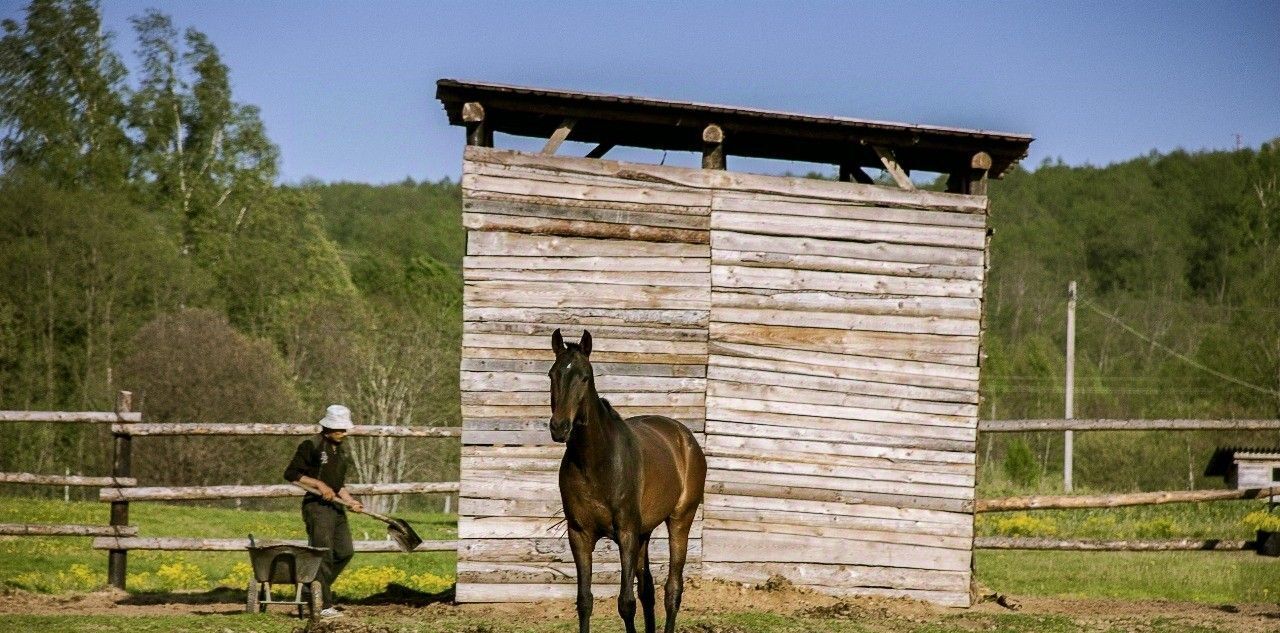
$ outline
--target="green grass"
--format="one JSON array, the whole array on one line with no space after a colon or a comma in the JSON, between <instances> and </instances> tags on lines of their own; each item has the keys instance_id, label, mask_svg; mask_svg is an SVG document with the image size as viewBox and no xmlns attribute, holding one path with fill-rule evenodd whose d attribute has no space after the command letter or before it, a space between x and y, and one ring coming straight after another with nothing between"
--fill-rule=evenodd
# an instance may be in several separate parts
<instances>
[{"instance_id":1,"label":"green grass","mask_svg":"<svg viewBox=\"0 0 1280 633\"><path fill-rule=\"evenodd\" d=\"M1085 539L1166 539L1189 538L1252 539L1255 535L1243 521L1246 514L1264 509L1263 504L1255 502L1230 501L1095 509L1045 510L1010 513L987 513L978 515L976 523L978 536L1056 536Z\"/></svg>"},{"instance_id":2,"label":"green grass","mask_svg":"<svg viewBox=\"0 0 1280 633\"><path fill-rule=\"evenodd\" d=\"M91 537L0 537L0 584L38 592L86 591L105 585L107 553L91 548ZM139 536L226 538L247 536L270 539L306 539L300 511L253 511L168 504L130 503L130 523L139 526ZM131 591L204 591L224 586L240 589L247 583L247 556L242 552L171 552L139 550L128 553L128 584ZM382 591L389 580L413 586L412 579L419 578L418 585L435 592L448 587L454 575L455 556L449 552L411 554L359 553L335 586L344 598L361 598ZM0 516L13 523L107 523L109 510L105 503L13 498L0 498ZM453 515L408 512L396 514L409 521L425 540L456 538L456 520ZM383 539L385 525L367 517L351 516L353 539Z\"/></svg>"}]
</instances>

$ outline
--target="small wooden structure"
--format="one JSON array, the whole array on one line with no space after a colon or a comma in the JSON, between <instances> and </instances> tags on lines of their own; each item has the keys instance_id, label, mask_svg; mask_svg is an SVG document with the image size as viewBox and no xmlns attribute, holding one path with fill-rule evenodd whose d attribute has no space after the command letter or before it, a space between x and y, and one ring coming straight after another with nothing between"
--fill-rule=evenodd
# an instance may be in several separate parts
<instances>
[{"instance_id":1,"label":"small wooden structure","mask_svg":"<svg viewBox=\"0 0 1280 633\"><path fill-rule=\"evenodd\" d=\"M1204 475L1210 477L1218 476L1223 477L1227 488L1239 489L1263 488L1280 485L1280 447L1237 447L1233 448L1219 448L1211 458Z\"/></svg>"},{"instance_id":2,"label":"small wooden structure","mask_svg":"<svg viewBox=\"0 0 1280 633\"><path fill-rule=\"evenodd\" d=\"M436 91L453 124L467 127L462 186L467 243L461 376L463 422L457 599L464 602L533 600L574 596L574 572L555 478L563 449L548 436L550 333L560 327L573 339L586 327L593 333L597 387L624 416L653 412L679 418L697 433L709 457L708 495L691 539L689 573L752 583L780 573L795 583L831 593L914 597L957 607L970 604L981 316L988 247L986 184L1026 154L1029 136L443 80ZM729 155L838 164L840 181L726 172ZM701 152L702 170L601 160L615 145ZM548 138L538 154L492 149L494 132ZM596 596L616 594L618 566L596 556ZM948 192L922 191L909 179L911 170L947 173ZM668 550L660 529L651 548L659 584ZM556 155L565 140L596 144L584 158ZM893 178L892 186L876 186L864 168L882 169Z\"/></svg>"}]
</instances>

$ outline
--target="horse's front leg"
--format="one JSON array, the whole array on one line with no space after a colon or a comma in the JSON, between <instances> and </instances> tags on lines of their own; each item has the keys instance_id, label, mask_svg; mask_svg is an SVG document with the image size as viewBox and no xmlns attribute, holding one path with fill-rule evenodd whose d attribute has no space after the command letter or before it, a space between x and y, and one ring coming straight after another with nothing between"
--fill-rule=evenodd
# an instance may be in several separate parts
<instances>
[{"instance_id":1,"label":"horse's front leg","mask_svg":"<svg viewBox=\"0 0 1280 633\"><path fill-rule=\"evenodd\" d=\"M656 627L655 602L656 602L654 580L651 572L649 555L650 535L646 535L642 540L640 546L638 573L639 577L639 598L644 619L645 633L655 633Z\"/></svg>"},{"instance_id":2,"label":"horse's front leg","mask_svg":"<svg viewBox=\"0 0 1280 633\"><path fill-rule=\"evenodd\" d=\"M623 530L619 535L619 550L621 566L620 592L618 599L618 611L623 621L627 633L636 633L634 622L636 607L635 584L635 576L637 564L639 560L641 540L637 530Z\"/></svg>"},{"instance_id":3,"label":"horse's front leg","mask_svg":"<svg viewBox=\"0 0 1280 633\"><path fill-rule=\"evenodd\" d=\"M583 530L570 527L568 535L577 575L577 610L579 622L579 633L589 633L593 603L592 588L592 555L597 538L593 535Z\"/></svg>"}]
</instances>

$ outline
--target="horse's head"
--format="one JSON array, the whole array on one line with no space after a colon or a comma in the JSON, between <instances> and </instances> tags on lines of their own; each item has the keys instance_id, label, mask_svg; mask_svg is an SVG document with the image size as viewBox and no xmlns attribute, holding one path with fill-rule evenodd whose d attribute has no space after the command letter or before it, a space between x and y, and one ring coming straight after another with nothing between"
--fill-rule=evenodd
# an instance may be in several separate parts
<instances>
[{"instance_id":1,"label":"horse's head","mask_svg":"<svg viewBox=\"0 0 1280 633\"><path fill-rule=\"evenodd\" d=\"M579 343L565 343L560 330L556 329L552 337L552 346L556 359L549 373L552 414L549 423L552 440L566 443L574 427L584 422L588 395L592 392L593 372L589 360L592 343L591 335L585 329Z\"/></svg>"}]
</instances>

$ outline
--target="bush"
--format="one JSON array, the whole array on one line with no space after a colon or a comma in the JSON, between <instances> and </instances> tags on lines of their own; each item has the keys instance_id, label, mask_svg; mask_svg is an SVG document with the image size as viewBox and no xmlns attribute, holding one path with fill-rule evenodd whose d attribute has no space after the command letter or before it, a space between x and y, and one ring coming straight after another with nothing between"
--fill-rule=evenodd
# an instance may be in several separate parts
<instances>
[{"instance_id":1,"label":"bush","mask_svg":"<svg viewBox=\"0 0 1280 633\"><path fill-rule=\"evenodd\" d=\"M1023 439L1018 438L1008 444L1003 464L1004 470L1009 479L1019 486L1026 487L1032 487L1037 483L1040 473L1033 452Z\"/></svg>"}]
</instances>

